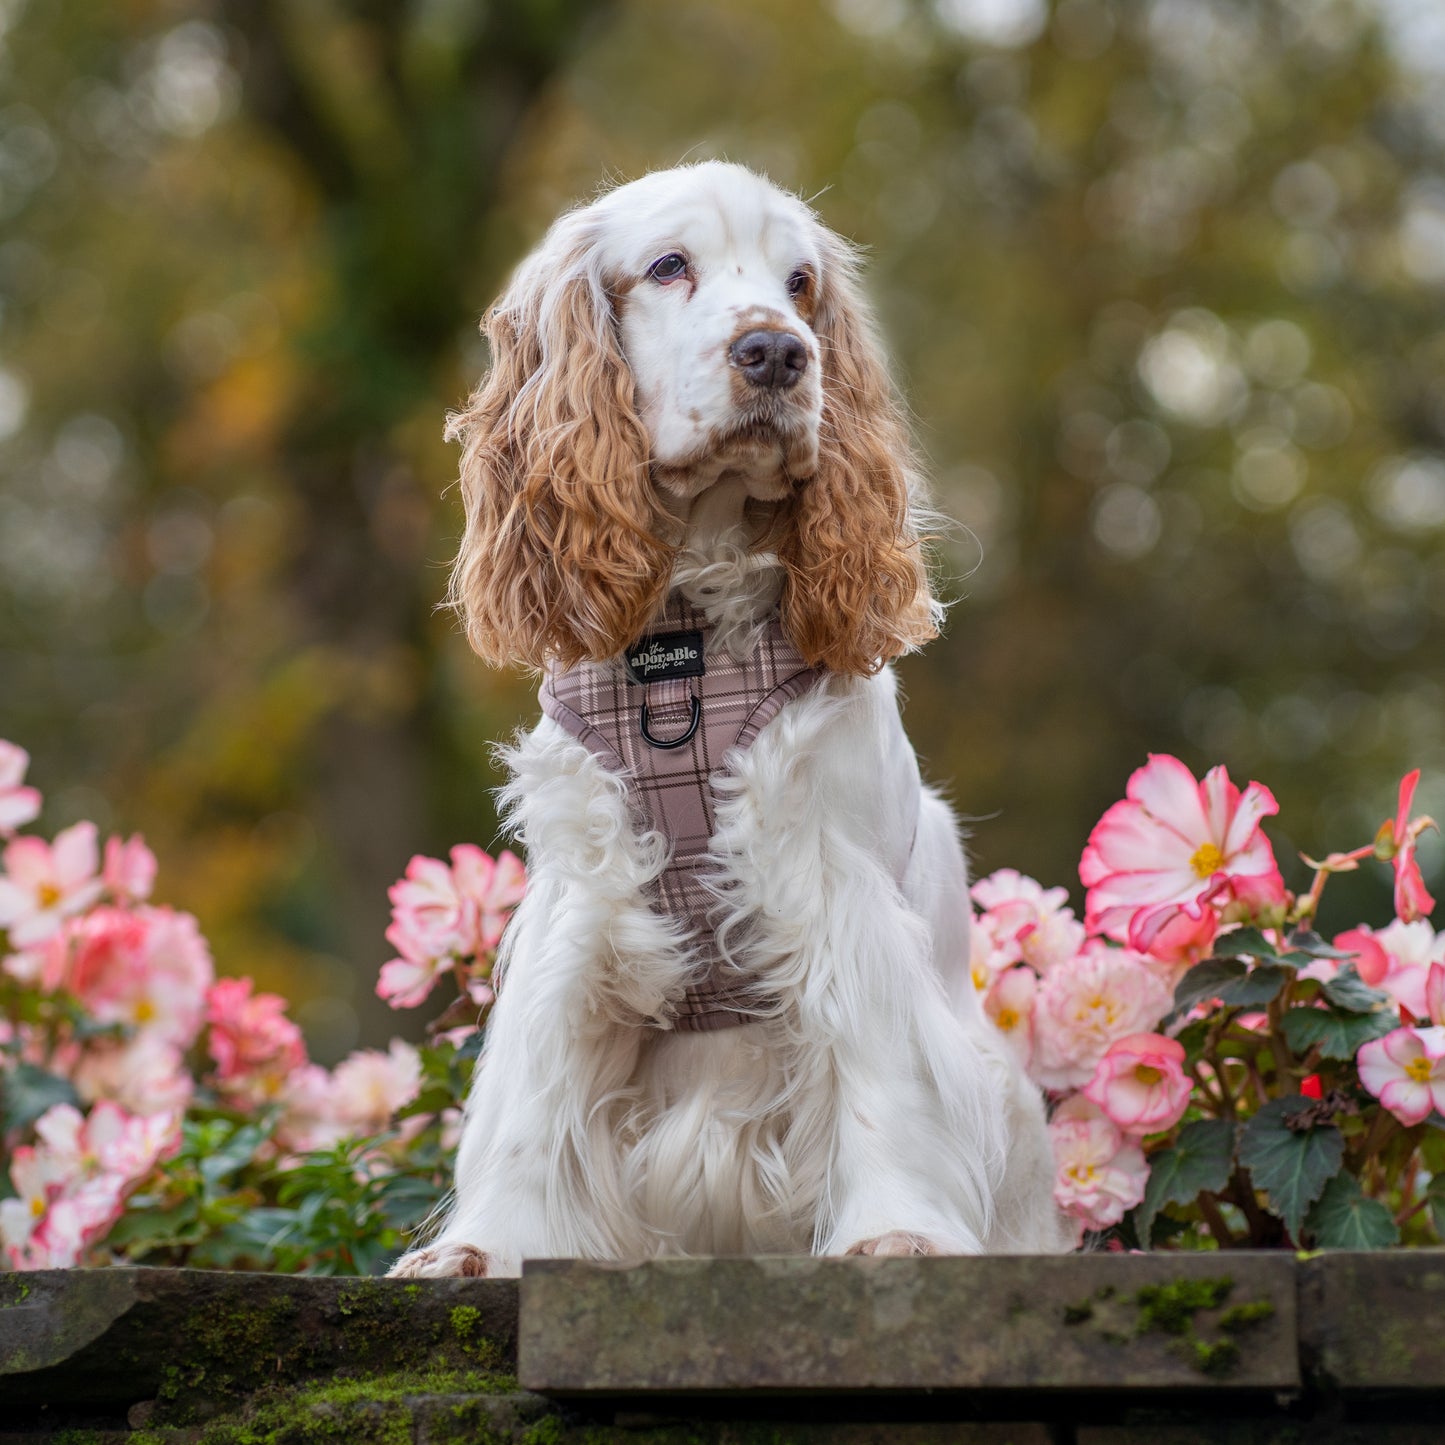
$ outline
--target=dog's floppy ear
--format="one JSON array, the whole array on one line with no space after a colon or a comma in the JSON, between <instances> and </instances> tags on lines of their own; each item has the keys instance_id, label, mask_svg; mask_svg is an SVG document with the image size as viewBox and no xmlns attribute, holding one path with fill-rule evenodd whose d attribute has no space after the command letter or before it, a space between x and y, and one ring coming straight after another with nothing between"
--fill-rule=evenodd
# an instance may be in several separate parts
<instances>
[{"instance_id":1,"label":"dog's floppy ear","mask_svg":"<svg viewBox=\"0 0 1445 1445\"><path fill-rule=\"evenodd\" d=\"M634 405L634 381L618 344L611 301L574 214L563 218L522 267L484 323L493 363L464 410L448 418L448 436L463 441L460 481L466 528L452 572L450 596L476 652L493 664L564 665L613 657L638 637L661 601L670 575L673 547L659 537L661 522L648 474L648 438Z\"/></svg>"},{"instance_id":2,"label":"dog's floppy ear","mask_svg":"<svg viewBox=\"0 0 1445 1445\"><path fill-rule=\"evenodd\" d=\"M920 489L905 415L891 385L871 316L856 281L857 260L851 248L833 233L822 230L823 258L817 307L812 323L820 347L823 398L817 476L802 484L791 503L777 551L787 573L782 599L782 621L787 633L808 660L840 673L864 675L937 635L939 608L932 598L915 511Z\"/></svg>"}]
</instances>

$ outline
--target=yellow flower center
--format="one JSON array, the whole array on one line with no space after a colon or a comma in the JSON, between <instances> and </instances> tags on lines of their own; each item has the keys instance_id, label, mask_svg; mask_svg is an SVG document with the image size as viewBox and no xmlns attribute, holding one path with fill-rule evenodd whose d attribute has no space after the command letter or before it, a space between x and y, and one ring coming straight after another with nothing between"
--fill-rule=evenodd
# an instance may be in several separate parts
<instances>
[{"instance_id":1,"label":"yellow flower center","mask_svg":"<svg viewBox=\"0 0 1445 1445\"><path fill-rule=\"evenodd\" d=\"M52 907L60 901L63 896L61 890L52 884L47 883L40 885L37 896L42 909L47 909Z\"/></svg>"},{"instance_id":2,"label":"yellow flower center","mask_svg":"<svg viewBox=\"0 0 1445 1445\"><path fill-rule=\"evenodd\" d=\"M1071 1178L1080 1183L1089 1183L1093 1178L1096 1172L1094 1164L1076 1164L1069 1167L1066 1171Z\"/></svg>"},{"instance_id":3,"label":"yellow flower center","mask_svg":"<svg viewBox=\"0 0 1445 1445\"><path fill-rule=\"evenodd\" d=\"M975 989L980 992L986 991L990 981L988 970L985 966L975 963L971 969L971 977Z\"/></svg>"},{"instance_id":4,"label":"yellow flower center","mask_svg":"<svg viewBox=\"0 0 1445 1445\"><path fill-rule=\"evenodd\" d=\"M46 1204L44 1199L40 1197L34 1197L30 1202L30 1211L33 1217L38 1218L42 1216L46 1211Z\"/></svg>"},{"instance_id":5,"label":"yellow flower center","mask_svg":"<svg viewBox=\"0 0 1445 1445\"><path fill-rule=\"evenodd\" d=\"M1004 1031L1010 1031L1019 1025L1019 1015L1016 1011L1009 1009L1001 1009L997 1015L996 1020L997 1027Z\"/></svg>"},{"instance_id":6,"label":"yellow flower center","mask_svg":"<svg viewBox=\"0 0 1445 1445\"><path fill-rule=\"evenodd\" d=\"M1201 879L1207 879L1220 869L1224 862L1224 855L1215 844L1209 842L1201 845L1191 857L1190 864L1197 877Z\"/></svg>"},{"instance_id":7,"label":"yellow flower center","mask_svg":"<svg viewBox=\"0 0 1445 1445\"><path fill-rule=\"evenodd\" d=\"M153 1003L147 998L142 997L137 1003L134 1012L135 1023L142 1025L154 1020L156 1011Z\"/></svg>"},{"instance_id":8,"label":"yellow flower center","mask_svg":"<svg viewBox=\"0 0 1445 1445\"><path fill-rule=\"evenodd\" d=\"M1432 1060L1422 1055L1410 1061L1405 1067L1406 1074L1414 1081L1418 1083L1424 1083L1429 1082L1432 1076L1433 1068Z\"/></svg>"},{"instance_id":9,"label":"yellow flower center","mask_svg":"<svg viewBox=\"0 0 1445 1445\"><path fill-rule=\"evenodd\" d=\"M1157 1084L1164 1076L1160 1070L1147 1064L1141 1064L1136 1066L1135 1072L1136 1078L1142 1085L1151 1086Z\"/></svg>"}]
</instances>

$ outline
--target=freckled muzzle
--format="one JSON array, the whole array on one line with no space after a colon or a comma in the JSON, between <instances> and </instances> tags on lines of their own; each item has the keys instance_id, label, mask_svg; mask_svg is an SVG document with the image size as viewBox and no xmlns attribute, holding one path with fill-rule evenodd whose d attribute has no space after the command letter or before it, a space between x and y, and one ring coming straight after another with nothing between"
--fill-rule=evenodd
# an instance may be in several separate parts
<instances>
[{"instance_id":1,"label":"freckled muzzle","mask_svg":"<svg viewBox=\"0 0 1445 1445\"><path fill-rule=\"evenodd\" d=\"M772 329L758 329L745 334L733 342L729 351L730 362L752 386L769 391L787 390L795 386L805 373L809 358L807 347L801 338L790 332Z\"/></svg>"}]
</instances>

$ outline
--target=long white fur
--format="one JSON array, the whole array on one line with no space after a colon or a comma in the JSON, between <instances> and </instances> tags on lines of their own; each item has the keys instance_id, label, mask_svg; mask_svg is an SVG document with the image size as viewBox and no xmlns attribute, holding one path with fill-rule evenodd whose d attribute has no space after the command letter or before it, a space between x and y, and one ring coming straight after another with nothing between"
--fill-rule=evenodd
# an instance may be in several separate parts
<instances>
[{"instance_id":1,"label":"long white fur","mask_svg":"<svg viewBox=\"0 0 1445 1445\"><path fill-rule=\"evenodd\" d=\"M969 913L965 859L948 807L923 785L900 718L892 672L865 679L836 676L781 711L721 781L711 859L722 880L720 941L776 1003L765 1018L716 1032L677 1032L664 1025L693 968L685 938L649 905L648 887L666 862L665 840L636 826L622 781L558 725L544 718L504 753L512 778L502 795L510 825L527 852L530 886L503 939L499 996L465 1110L453 1201L429 1246L403 1257L395 1272L517 1274L525 1257L632 1259L676 1254L1061 1251L1072 1242L1052 1202L1053 1172L1040 1097L983 1015L967 975ZM678 368L723 364L686 326L720 327L755 304L776 309L804 208L786 196L768 213L757 178L732 166L716 168L721 208L668 224L730 279L713 321L695 321L669 299L653 297L621 328L650 433L680 454L725 404L726 385L707 375L679 393ZM776 560L751 548L743 519L748 496L770 496L777 479L703 467L695 495L678 508L688 531L673 582L708 612L723 644L744 651L782 586ZM616 250L638 249L646 215L618 207Z\"/></svg>"}]
</instances>

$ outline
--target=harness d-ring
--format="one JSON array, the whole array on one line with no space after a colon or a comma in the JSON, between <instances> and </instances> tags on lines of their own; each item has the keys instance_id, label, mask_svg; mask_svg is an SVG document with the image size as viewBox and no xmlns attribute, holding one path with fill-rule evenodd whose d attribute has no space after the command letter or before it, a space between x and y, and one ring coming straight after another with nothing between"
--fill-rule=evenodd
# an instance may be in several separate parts
<instances>
[{"instance_id":1,"label":"harness d-ring","mask_svg":"<svg viewBox=\"0 0 1445 1445\"><path fill-rule=\"evenodd\" d=\"M692 695L690 699L691 707L691 719L686 732L674 740L658 740L649 731L649 709L645 702L641 705L640 728L643 739L652 747L663 750L671 750L679 748L691 741L699 726L701 713L700 702L696 695Z\"/></svg>"}]
</instances>

